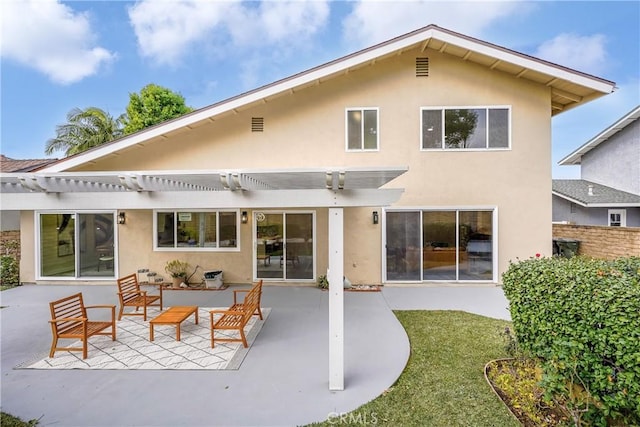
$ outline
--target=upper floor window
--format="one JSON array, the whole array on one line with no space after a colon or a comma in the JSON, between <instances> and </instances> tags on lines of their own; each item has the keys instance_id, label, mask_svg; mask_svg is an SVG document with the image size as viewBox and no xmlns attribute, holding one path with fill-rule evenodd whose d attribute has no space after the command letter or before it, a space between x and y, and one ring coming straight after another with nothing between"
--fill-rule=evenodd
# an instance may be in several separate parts
<instances>
[{"instance_id":1,"label":"upper floor window","mask_svg":"<svg viewBox=\"0 0 640 427\"><path fill-rule=\"evenodd\" d=\"M477 107L473 108L421 108L421 146L422 150L441 149L504 149L510 147L510 109L506 107Z\"/></svg>"},{"instance_id":2,"label":"upper floor window","mask_svg":"<svg viewBox=\"0 0 640 427\"><path fill-rule=\"evenodd\" d=\"M378 150L379 144L378 137L379 133L378 124L378 108L351 108L346 110L346 142L348 151L373 151Z\"/></svg>"},{"instance_id":3,"label":"upper floor window","mask_svg":"<svg viewBox=\"0 0 640 427\"><path fill-rule=\"evenodd\" d=\"M239 240L238 213L234 211L206 211L202 212L184 211L156 211L154 224L155 249L175 249L182 248L190 250L198 250L202 249L213 250L220 248L225 249L237 249Z\"/></svg>"}]
</instances>

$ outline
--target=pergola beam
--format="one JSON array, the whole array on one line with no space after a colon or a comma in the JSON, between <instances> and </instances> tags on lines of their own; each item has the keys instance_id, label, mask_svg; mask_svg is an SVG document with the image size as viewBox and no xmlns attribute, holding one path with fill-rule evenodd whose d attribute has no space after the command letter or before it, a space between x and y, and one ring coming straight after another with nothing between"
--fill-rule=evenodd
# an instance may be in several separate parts
<instances>
[{"instance_id":1,"label":"pergola beam","mask_svg":"<svg viewBox=\"0 0 640 427\"><path fill-rule=\"evenodd\" d=\"M19 193L2 193L2 210L11 210L100 209L170 209L265 208L334 207L387 206L397 202L404 190L398 189L324 190L273 190L251 191L172 191L152 192L120 191L107 193L103 192L73 192L49 194L43 192Z\"/></svg>"}]
</instances>

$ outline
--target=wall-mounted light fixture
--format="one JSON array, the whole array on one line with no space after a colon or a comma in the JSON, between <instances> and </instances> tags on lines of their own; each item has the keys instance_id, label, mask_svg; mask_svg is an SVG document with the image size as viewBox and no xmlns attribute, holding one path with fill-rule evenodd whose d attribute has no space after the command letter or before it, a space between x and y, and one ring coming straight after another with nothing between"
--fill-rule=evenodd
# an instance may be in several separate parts
<instances>
[{"instance_id":1,"label":"wall-mounted light fixture","mask_svg":"<svg viewBox=\"0 0 640 427\"><path fill-rule=\"evenodd\" d=\"M373 211L372 215L373 223L374 224L378 224L379 222L379 216L377 211Z\"/></svg>"},{"instance_id":2,"label":"wall-mounted light fixture","mask_svg":"<svg viewBox=\"0 0 640 427\"><path fill-rule=\"evenodd\" d=\"M126 220L125 212L119 212L118 217L118 224L125 224Z\"/></svg>"},{"instance_id":3,"label":"wall-mounted light fixture","mask_svg":"<svg viewBox=\"0 0 640 427\"><path fill-rule=\"evenodd\" d=\"M248 216L247 211L242 211L241 216L241 222L242 224L246 224L248 221Z\"/></svg>"}]
</instances>

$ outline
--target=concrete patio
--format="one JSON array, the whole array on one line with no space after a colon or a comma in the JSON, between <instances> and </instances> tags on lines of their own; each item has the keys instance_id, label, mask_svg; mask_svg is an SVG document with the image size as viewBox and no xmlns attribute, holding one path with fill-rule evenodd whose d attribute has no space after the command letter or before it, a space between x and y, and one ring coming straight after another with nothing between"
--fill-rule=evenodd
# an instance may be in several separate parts
<instances>
[{"instance_id":1,"label":"concrete patio","mask_svg":"<svg viewBox=\"0 0 640 427\"><path fill-rule=\"evenodd\" d=\"M42 426L295 426L323 420L334 414L348 412L375 398L394 383L405 367L409 354L408 338L391 310L427 309L462 310L491 317L508 319L507 302L500 287L384 287L382 292L345 292L345 391L331 392L328 388L328 293L313 287L264 286L262 306L273 308L269 317L238 371L114 370L81 371L73 370L27 370L13 368L36 355L48 352L51 341L48 302L82 290L86 304L117 304L115 286L88 286L28 285L0 292L1 346L2 410L25 419L39 419ZM229 306L232 299L233 286L224 291L168 291L165 295L165 305Z\"/></svg>"}]
</instances>

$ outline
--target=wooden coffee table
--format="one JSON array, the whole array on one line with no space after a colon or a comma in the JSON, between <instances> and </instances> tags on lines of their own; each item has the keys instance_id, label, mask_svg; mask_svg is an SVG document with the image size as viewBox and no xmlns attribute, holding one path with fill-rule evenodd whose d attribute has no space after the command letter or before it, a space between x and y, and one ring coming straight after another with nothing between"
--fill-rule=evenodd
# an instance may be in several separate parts
<instances>
[{"instance_id":1,"label":"wooden coffee table","mask_svg":"<svg viewBox=\"0 0 640 427\"><path fill-rule=\"evenodd\" d=\"M156 317L150 320L150 341L154 341L154 325L176 325L176 340L180 342L180 335L181 323L188 318L191 314L195 314L195 323L198 324L198 306L176 306L170 308Z\"/></svg>"}]
</instances>

